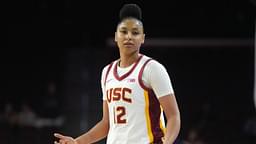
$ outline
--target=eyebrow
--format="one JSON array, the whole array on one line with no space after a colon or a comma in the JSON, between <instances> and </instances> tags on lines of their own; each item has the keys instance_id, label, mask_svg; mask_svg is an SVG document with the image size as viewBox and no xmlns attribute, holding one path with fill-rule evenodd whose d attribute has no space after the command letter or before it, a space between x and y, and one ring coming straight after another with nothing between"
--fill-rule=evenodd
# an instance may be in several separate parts
<instances>
[{"instance_id":1,"label":"eyebrow","mask_svg":"<svg viewBox=\"0 0 256 144\"><path fill-rule=\"evenodd\" d=\"M121 26L120 29L125 30L127 30L127 27ZM133 28L131 29L133 30L139 30L139 28L135 27Z\"/></svg>"}]
</instances>

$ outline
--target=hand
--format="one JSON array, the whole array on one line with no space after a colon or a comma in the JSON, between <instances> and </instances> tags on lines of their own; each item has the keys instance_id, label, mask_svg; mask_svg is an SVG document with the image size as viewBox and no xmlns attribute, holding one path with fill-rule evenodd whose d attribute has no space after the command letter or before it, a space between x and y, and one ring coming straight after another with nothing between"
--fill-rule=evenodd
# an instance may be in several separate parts
<instances>
[{"instance_id":1,"label":"hand","mask_svg":"<svg viewBox=\"0 0 256 144\"><path fill-rule=\"evenodd\" d=\"M174 144L170 141L167 141L163 136L162 139L163 144Z\"/></svg>"},{"instance_id":2,"label":"hand","mask_svg":"<svg viewBox=\"0 0 256 144\"><path fill-rule=\"evenodd\" d=\"M54 144L78 144L75 139L69 136L65 136L58 133L54 133L54 136L60 139L59 140L58 142L56 141L55 140Z\"/></svg>"}]
</instances>

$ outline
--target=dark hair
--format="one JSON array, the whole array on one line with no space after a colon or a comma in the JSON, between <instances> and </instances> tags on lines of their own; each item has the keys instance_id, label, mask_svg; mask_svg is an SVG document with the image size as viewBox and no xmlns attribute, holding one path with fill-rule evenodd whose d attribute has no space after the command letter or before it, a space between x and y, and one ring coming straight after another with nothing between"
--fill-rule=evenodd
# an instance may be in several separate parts
<instances>
[{"instance_id":1,"label":"dark hair","mask_svg":"<svg viewBox=\"0 0 256 144\"><path fill-rule=\"evenodd\" d=\"M128 18L134 18L141 21L142 23L142 15L141 8L136 4L125 4L121 9L119 13L120 22L125 19Z\"/></svg>"}]
</instances>

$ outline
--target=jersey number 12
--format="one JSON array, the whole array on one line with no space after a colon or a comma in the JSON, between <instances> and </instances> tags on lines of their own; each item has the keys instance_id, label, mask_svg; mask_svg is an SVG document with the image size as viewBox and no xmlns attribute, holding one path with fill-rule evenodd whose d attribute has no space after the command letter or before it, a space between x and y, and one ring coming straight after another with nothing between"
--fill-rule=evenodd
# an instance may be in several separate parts
<instances>
[{"instance_id":1,"label":"jersey number 12","mask_svg":"<svg viewBox=\"0 0 256 144\"><path fill-rule=\"evenodd\" d=\"M114 114L114 123L117 124L124 124L128 121L125 119L126 111L126 110L124 106L118 106L113 108L114 112L113 110Z\"/></svg>"}]
</instances>

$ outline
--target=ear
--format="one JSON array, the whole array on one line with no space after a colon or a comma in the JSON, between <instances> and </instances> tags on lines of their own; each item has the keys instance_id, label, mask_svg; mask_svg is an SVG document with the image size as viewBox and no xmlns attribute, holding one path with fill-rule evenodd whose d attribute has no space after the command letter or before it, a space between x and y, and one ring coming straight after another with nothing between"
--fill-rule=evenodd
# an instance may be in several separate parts
<instances>
[{"instance_id":1,"label":"ear","mask_svg":"<svg viewBox=\"0 0 256 144\"><path fill-rule=\"evenodd\" d=\"M117 42L117 32L115 32L115 42Z\"/></svg>"},{"instance_id":2,"label":"ear","mask_svg":"<svg viewBox=\"0 0 256 144\"><path fill-rule=\"evenodd\" d=\"M145 34L143 34L142 38L142 42L140 43L144 44L145 38Z\"/></svg>"}]
</instances>

